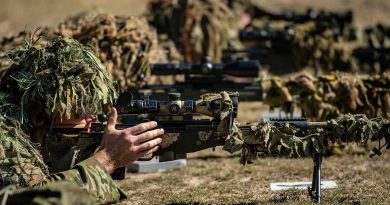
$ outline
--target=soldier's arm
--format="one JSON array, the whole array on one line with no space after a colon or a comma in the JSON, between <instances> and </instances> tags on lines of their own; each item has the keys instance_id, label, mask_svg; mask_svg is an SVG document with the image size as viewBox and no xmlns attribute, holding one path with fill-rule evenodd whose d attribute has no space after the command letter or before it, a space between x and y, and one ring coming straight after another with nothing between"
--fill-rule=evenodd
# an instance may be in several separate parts
<instances>
[{"instance_id":1,"label":"soldier's arm","mask_svg":"<svg viewBox=\"0 0 390 205\"><path fill-rule=\"evenodd\" d=\"M100 201L104 203L115 202L125 197L124 193L120 190L118 185L110 176L114 171L116 169L125 166L143 156L147 154L155 152L162 140L160 137L165 131L161 129L155 129L158 123L154 122L143 123L136 126L121 130L117 130L115 127L117 118L117 113L116 109L112 109L108 123L101 142L101 149L92 156L76 165L73 169L55 174L51 175L47 180L48 182L53 181L63 180L75 182L81 187L86 190Z\"/></svg>"},{"instance_id":2,"label":"soldier's arm","mask_svg":"<svg viewBox=\"0 0 390 205\"><path fill-rule=\"evenodd\" d=\"M80 187L87 191L87 192L101 203L110 203L118 201L126 197L123 191L121 191L118 185L111 177L106 171L102 165L93 157L83 161L76 165L73 169L65 171L50 175L45 181L47 183L64 180L76 183Z\"/></svg>"}]
</instances>

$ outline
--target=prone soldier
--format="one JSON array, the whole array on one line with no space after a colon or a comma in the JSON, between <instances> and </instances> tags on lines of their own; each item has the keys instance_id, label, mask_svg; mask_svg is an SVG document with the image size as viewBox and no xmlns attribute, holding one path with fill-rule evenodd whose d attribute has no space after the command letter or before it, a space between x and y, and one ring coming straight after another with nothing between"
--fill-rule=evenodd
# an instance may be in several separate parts
<instances>
[{"instance_id":1,"label":"prone soldier","mask_svg":"<svg viewBox=\"0 0 390 205\"><path fill-rule=\"evenodd\" d=\"M16 51L11 56L14 62L2 81L0 87L2 93L2 105L8 105L7 109L2 109L2 113L1 128L1 187L12 185L8 190L25 187L34 187L39 189L24 189L10 193L6 191L2 199L11 203L30 203L45 198L52 201L60 201L66 204L71 204L80 199L71 193L81 193L80 200L90 204L115 202L125 197L115 181L110 176L117 168L122 167L142 156L156 151L161 140L159 136L165 132L161 129L155 129L157 125L154 121L121 130L115 128L117 113L115 109L111 109L110 116L101 141L83 144L82 135L56 134L52 132L53 128L60 126L69 128L88 127L95 118L95 114L108 112L116 95L115 89L102 64L90 49L71 39L64 39L57 37L50 40L46 47L30 45ZM20 123L11 118L16 117Z\"/></svg>"}]
</instances>

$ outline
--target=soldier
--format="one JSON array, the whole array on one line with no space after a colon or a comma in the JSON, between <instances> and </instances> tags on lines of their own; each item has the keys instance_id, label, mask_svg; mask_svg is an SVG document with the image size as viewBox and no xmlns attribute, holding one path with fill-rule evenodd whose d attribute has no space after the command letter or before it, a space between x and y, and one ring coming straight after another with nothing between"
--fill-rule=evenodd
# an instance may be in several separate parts
<instances>
[{"instance_id":1,"label":"soldier","mask_svg":"<svg viewBox=\"0 0 390 205\"><path fill-rule=\"evenodd\" d=\"M40 201L47 197L49 201L57 201L72 204L76 201L80 203L93 199L87 203L111 203L123 198L124 194L110 176L117 168L125 166L143 155L152 153L156 151L161 140L160 136L164 131L156 128L156 122L143 123L137 126L122 130L115 130L117 115L116 109L110 109L116 94L115 89L102 64L94 55L90 49L71 39L64 39L57 37L49 41L46 47L30 45L16 51L10 57L15 61L1 82L0 89L4 94L0 95L1 104L7 103L11 109L1 109L2 114L18 118L22 126L28 135L24 134L17 122L8 117L0 117L0 140L2 141L0 149L0 165L1 187L12 185L17 188L26 187L43 187L39 189L27 189L9 194L8 189L3 190L3 199L11 203L28 203ZM52 128L74 128L87 127L96 119L95 114L106 113L111 110L104 134L100 142L93 138L91 144L80 135L74 135L54 133ZM91 197L74 198L78 194ZM66 196L71 196L72 201L67 201ZM78 191L79 188L86 191Z\"/></svg>"},{"instance_id":2,"label":"soldier","mask_svg":"<svg viewBox=\"0 0 390 205\"><path fill-rule=\"evenodd\" d=\"M156 27L158 34L167 34L175 43L183 55L184 61L190 63L200 63L205 56L209 56L213 62L217 63L221 61L222 55L222 51L227 48L229 40L235 40L237 36L238 22L234 13L228 6L226 1L212 0L199 1L189 0L182 1L164 0L152 0L148 5L151 24Z\"/></svg>"}]
</instances>

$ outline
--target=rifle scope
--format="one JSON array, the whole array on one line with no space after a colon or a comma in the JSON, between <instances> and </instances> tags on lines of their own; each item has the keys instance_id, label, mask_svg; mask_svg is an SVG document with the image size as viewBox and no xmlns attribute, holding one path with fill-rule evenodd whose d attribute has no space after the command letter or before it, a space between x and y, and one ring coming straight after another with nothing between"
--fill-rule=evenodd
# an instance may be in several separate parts
<instances>
[{"instance_id":1,"label":"rifle scope","mask_svg":"<svg viewBox=\"0 0 390 205\"><path fill-rule=\"evenodd\" d=\"M186 74L209 75L229 75L239 77L257 77L260 67L260 62L256 60L245 61L239 60L230 63L224 64L213 64L209 61L205 61L204 63L200 64L188 64L184 63L176 64L151 64L151 75L167 75Z\"/></svg>"},{"instance_id":2,"label":"rifle scope","mask_svg":"<svg viewBox=\"0 0 390 205\"><path fill-rule=\"evenodd\" d=\"M219 113L224 107L221 99L210 101L212 102L207 102L199 100L196 101L192 100L180 100L180 93L168 93L168 101L149 100L148 98L141 100L133 100L132 94L129 92L125 92L119 96L115 103L115 107L118 111L119 114L150 114L155 113L161 115L180 115L195 114L199 114L207 116L214 117L215 113ZM236 117L236 114L238 102L238 96L231 96L233 103L234 117Z\"/></svg>"},{"instance_id":3,"label":"rifle scope","mask_svg":"<svg viewBox=\"0 0 390 205\"><path fill-rule=\"evenodd\" d=\"M343 12L338 13L334 12L327 12L323 10L317 10L309 9L304 13L300 14L293 12L285 11L287 12L277 13L272 13L255 7L254 10L253 16L256 18L262 17L266 17L270 20L277 20L288 21L296 23L303 23L311 21L315 21L328 22L333 23L334 21L340 24L351 23L352 23L353 19L353 12L350 10Z\"/></svg>"}]
</instances>

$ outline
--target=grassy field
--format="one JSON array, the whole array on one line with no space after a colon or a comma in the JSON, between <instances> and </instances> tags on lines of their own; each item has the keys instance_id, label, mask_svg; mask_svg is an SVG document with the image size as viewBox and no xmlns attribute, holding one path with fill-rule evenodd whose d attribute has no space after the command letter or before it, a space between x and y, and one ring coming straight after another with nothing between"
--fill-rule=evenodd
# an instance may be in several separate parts
<instances>
[{"instance_id":1,"label":"grassy field","mask_svg":"<svg viewBox=\"0 0 390 205\"><path fill-rule=\"evenodd\" d=\"M276 191L271 192L269 186L271 182L311 181L312 159L294 159L272 158L259 159L253 164L244 166L239 164L239 157L218 149L214 152L209 150L191 154L186 167L158 173L138 174L128 174L126 180L122 181L121 185L130 198L120 204L312 204L305 190ZM334 180L338 185L337 189L323 190L322 194L323 204L390 204L389 192L390 188L390 155L388 151L380 157L371 159L366 155L353 155L335 156L324 158L322 172L323 180Z\"/></svg>"},{"instance_id":2,"label":"grassy field","mask_svg":"<svg viewBox=\"0 0 390 205\"><path fill-rule=\"evenodd\" d=\"M271 158L260 159L255 164L243 166L238 163L239 156L230 154L217 148L215 152L207 150L189 155L187 167L162 172L143 174L128 174L126 179L120 182L122 188L128 195L128 199L119 204L312 204L305 190L299 190L271 192L269 186L271 182L302 181L311 181L312 159L293 159ZM345 155L328 157L324 159L322 172L324 180L333 180L337 182L339 188L322 191L324 204L390 204L390 152L385 152L382 156L371 159L366 155ZM33 30L39 26L54 26L69 16L88 10L97 8L101 11L113 14L140 15L146 10L145 1L129 0L117 0L113 1L105 0L69 0L65 1L53 0L0 0L0 36L25 30ZM361 26L373 25L379 22L390 24L389 12L390 8L390 0L282 0L260 1L268 9L274 11L289 9L303 12L307 7L316 8L324 8L334 10L345 10L349 8L354 11L356 22ZM260 117L260 113L268 111L259 103L241 103L239 121L255 121Z\"/></svg>"}]
</instances>

